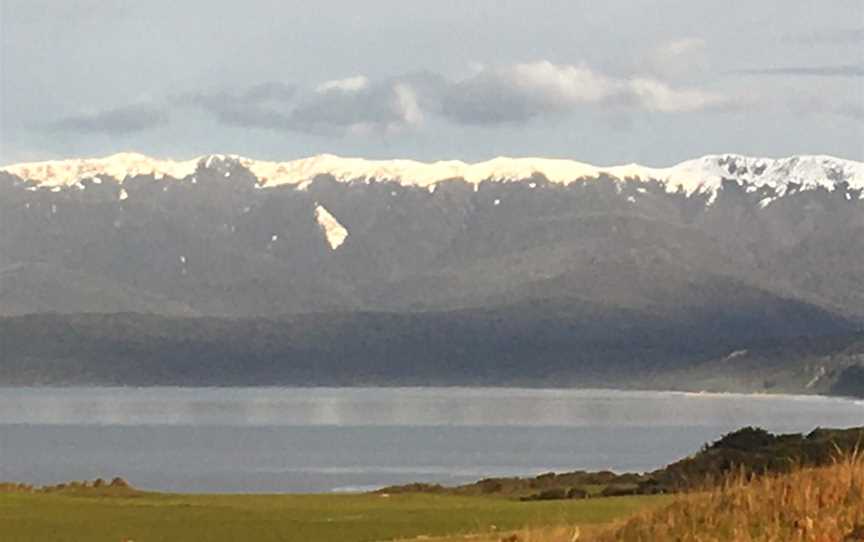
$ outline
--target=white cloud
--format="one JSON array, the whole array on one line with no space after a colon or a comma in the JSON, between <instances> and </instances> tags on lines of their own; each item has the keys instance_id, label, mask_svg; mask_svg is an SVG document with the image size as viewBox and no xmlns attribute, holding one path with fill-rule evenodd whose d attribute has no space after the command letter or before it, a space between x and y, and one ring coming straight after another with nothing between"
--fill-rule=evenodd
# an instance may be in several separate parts
<instances>
[{"instance_id":1,"label":"white cloud","mask_svg":"<svg viewBox=\"0 0 864 542\"><path fill-rule=\"evenodd\" d=\"M317 92L322 93L336 90L347 93L352 92L357 92L369 88L369 79L363 75L358 75L347 78L327 81L319 85L316 89Z\"/></svg>"},{"instance_id":2,"label":"white cloud","mask_svg":"<svg viewBox=\"0 0 864 542\"><path fill-rule=\"evenodd\" d=\"M513 85L551 104L569 105L578 103L593 102L604 100L615 93L617 85L615 81L584 66L557 65L545 60L539 62L516 64L511 67L502 69L501 73L512 81Z\"/></svg>"},{"instance_id":3,"label":"white cloud","mask_svg":"<svg viewBox=\"0 0 864 542\"><path fill-rule=\"evenodd\" d=\"M633 107L656 112L672 113L694 111L716 107L727 102L721 94L693 88L677 88L659 79L651 77L621 78L599 73L584 65L562 65L543 60L537 62L516 64L482 71L473 76L452 85L443 102L442 112L452 120L469 124L492 124L506 122L523 122L531 118L545 114L571 111L585 104L611 108Z\"/></svg>"},{"instance_id":4,"label":"white cloud","mask_svg":"<svg viewBox=\"0 0 864 542\"><path fill-rule=\"evenodd\" d=\"M666 42L657 48L657 53L665 57L670 58L680 57L695 53L700 53L705 50L706 42L703 38L685 37Z\"/></svg>"},{"instance_id":5,"label":"white cloud","mask_svg":"<svg viewBox=\"0 0 864 542\"><path fill-rule=\"evenodd\" d=\"M635 78L630 81L629 88L640 106L646 110L673 113L696 111L722 106L727 103L727 99L719 94L696 89L676 89L658 80L646 78Z\"/></svg>"},{"instance_id":6,"label":"white cloud","mask_svg":"<svg viewBox=\"0 0 864 542\"><path fill-rule=\"evenodd\" d=\"M397 83L393 88L399 111L402 113L402 119L405 124L416 126L422 124L424 117L423 112L418 102L417 94L411 86L406 83Z\"/></svg>"},{"instance_id":7,"label":"white cloud","mask_svg":"<svg viewBox=\"0 0 864 542\"><path fill-rule=\"evenodd\" d=\"M708 70L708 59L705 39L693 37L684 37L662 43L650 52L645 62L650 71L658 76L671 79L681 79L700 75Z\"/></svg>"}]
</instances>

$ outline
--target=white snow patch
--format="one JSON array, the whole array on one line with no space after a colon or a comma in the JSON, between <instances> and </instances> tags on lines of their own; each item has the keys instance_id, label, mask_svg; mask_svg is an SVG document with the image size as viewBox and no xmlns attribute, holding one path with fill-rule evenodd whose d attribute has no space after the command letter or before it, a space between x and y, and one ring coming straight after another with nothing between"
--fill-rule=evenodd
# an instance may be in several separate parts
<instances>
[{"instance_id":1,"label":"white snow patch","mask_svg":"<svg viewBox=\"0 0 864 542\"><path fill-rule=\"evenodd\" d=\"M765 208L773 202L776 198L772 197L768 197L761 199L758 203L759 207L763 209Z\"/></svg>"},{"instance_id":2,"label":"white snow patch","mask_svg":"<svg viewBox=\"0 0 864 542\"><path fill-rule=\"evenodd\" d=\"M119 200L122 201L126 200L129 196L128 192L124 189L121 189L120 193L119 194Z\"/></svg>"},{"instance_id":3,"label":"white snow patch","mask_svg":"<svg viewBox=\"0 0 864 542\"><path fill-rule=\"evenodd\" d=\"M741 356L745 356L749 353L749 349L742 349L733 351L721 360L721 364L723 362L730 361Z\"/></svg>"},{"instance_id":4,"label":"white snow patch","mask_svg":"<svg viewBox=\"0 0 864 542\"><path fill-rule=\"evenodd\" d=\"M825 376L826 372L827 372L825 366L820 366L814 375L811 379L805 386L806 389L809 389L816 385L821 378Z\"/></svg>"},{"instance_id":5,"label":"white snow patch","mask_svg":"<svg viewBox=\"0 0 864 542\"><path fill-rule=\"evenodd\" d=\"M337 249L344 243L349 234L348 231L324 206L317 204L315 210L315 219L324 232L328 243L333 251Z\"/></svg>"},{"instance_id":6,"label":"white snow patch","mask_svg":"<svg viewBox=\"0 0 864 542\"><path fill-rule=\"evenodd\" d=\"M56 160L14 164L0 168L0 170L22 178L35 181L44 187L61 187L70 186L83 179L95 177L99 175L110 177L121 183L127 176L144 175L153 175L157 177L169 176L179 179L194 173L200 159L195 159L184 161L163 160L136 153L118 153L104 158Z\"/></svg>"}]
</instances>

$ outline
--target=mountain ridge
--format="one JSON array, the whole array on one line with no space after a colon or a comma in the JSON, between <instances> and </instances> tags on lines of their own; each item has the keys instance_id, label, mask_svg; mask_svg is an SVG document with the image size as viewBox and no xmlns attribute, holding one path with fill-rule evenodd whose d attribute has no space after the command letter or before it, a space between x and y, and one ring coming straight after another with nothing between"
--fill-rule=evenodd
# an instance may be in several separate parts
<instances>
[{"instance_id":1,"label":"mountain ridge","mask_svg":"<svg viewBox=\"0 0 864 542\"><path fill-rule=\"evenodd\" d=\"M53 189L74 186L82 188L81 181L87 179L112 178L121 183L129 176L152 175L157 179L167 178L182 179L193 177L199 169L241 166L255 175L259 188L291 185L304 190L317 176L328 175L341 182L378 180L425 188L433 192L437 183L454 179L461 179L475 186L485 181L509 182L528 180L539 175L556 184L565 184L604 176L619 180L660 181L668 192L682 191L689 196L698 193L714 194L724 179L735 179L758 188L770 187L784 194L792 184L801 189L825 188L833 191L840 182L855 190L864 190L864 163L825 155L799 155L773 159L731 154L706 155L667 167L650 167L634 163L614 166L597 166L575 160L527 157L523 158L499 157L475 163L452 160L425 162L404 159L372 160L324 154L283 162L256 160L236 155L213 154L182 161L159 159L137 153L125 152L104 157L19 163L0 167L0 171L35 183L36 187Z\"/></svg>"}]
</instances>

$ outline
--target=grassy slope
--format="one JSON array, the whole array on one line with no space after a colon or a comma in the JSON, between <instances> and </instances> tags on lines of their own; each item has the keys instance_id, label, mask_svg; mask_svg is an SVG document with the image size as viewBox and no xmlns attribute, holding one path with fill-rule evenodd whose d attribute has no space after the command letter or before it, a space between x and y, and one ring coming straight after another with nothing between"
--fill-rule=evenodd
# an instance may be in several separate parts
<instances>
[{"instance_id":1,"label":"grassy slope","mask_svg":"<svg viewBox=\"0 0 864 542\"><path fill-rule=\"evenodd\" d=\"M496 529L508 530L530 526L605 523L669 501L669 497L631 497L533 503L522 503L503 499L425 495L396 495L388 497L373 495L181 495L146 493L124 496L92 496L68 492L44 494L0 493L0 538L5 542L79 542L120 541L125 537L139 542L197 540L217 542L238 541L358 542L489 531L494 524Z\"/></svg>"},{"instance_id":2,"label":"grassy slope","mask_svg":"<svg viewBox=\"0 0 864 542\"><path fill-rule=\"evenodd\" d=\"M850 542L864 540L864 458L855 455L828 467L800 469L786 475L769 475L749 481L742 477L732 479L722 486L707 493L682 496L671 505L659 511L632 519L624 526L596 539L603 542L636 542L660 540L715 542L759 542L782 541L821 542Z\"/></svg>"},{"instance_id":3,"label":"grassy slope","mask_svg":"<svg viewBox=\"0 0 864 542\"><path fill-rule=\"evenodd\" d=\"M501 540L524 542L573 542L575 529L580 531L579 542L653 542L666 541L691 542L864 542L864 457L853 455L830 466L800 468L790 473L770 475L751 479L741 476L730 477L724 484L709 491L680 495L668 506L645 512L614 526L594 526L575 523L568 527L523 529L515 532L515 538L509 533L474 538L471 542L497 542ZM435 542L460 542L464 537L436 538Z\"/></svg>"}]
</instances>

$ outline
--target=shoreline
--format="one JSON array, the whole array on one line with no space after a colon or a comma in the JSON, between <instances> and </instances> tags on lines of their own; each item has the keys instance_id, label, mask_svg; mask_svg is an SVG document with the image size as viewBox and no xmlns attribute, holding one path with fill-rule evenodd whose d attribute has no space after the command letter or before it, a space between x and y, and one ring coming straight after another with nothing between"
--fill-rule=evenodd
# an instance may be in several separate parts
<instances>
[{"instance_id":1,"label":"shoreline","mask_svg":"<svg viewBox=\"0 0 864 542\"><path fill-rule=\"evenodd\" d=\"M864 398L820 393L794 393L763 391L728 391L630 387L569 387L510 385L482 385L474 386L465 384L445 385L356 385L347 386L327 385L221 385L215 386L153 385L80 384L58 385L0 385L0 391L51 390L61 391L84 390L90 389L104 391L116 390L161 391L213 391L217 390L252 391L299 390L308 391L335 392L348 390L355 391L374 391L378 390L414 392L423 391L462 391L474 393L503 391L533 393L563 393L586 394L590 393L657 394L676 395L690 397L727 397L805 399L826 399L857 402L864 402Z\"/></svg>"}]
</instances>

